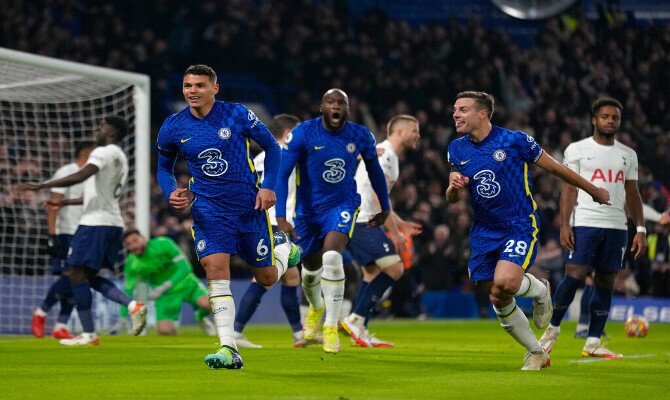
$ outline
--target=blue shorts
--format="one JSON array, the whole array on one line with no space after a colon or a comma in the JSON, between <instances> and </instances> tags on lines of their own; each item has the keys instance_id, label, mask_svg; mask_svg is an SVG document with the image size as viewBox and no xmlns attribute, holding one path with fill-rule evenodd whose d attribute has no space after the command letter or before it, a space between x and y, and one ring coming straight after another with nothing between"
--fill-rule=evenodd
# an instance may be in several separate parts
<instances>
[{"instance_id":1,"label":"blue shorts","mask_svg":"<svg viewBox=\"0 0 670 400\"><path fill-rule=\"evenodd\" d=\"M122 240L123 228L114 226L90 226L80 225L72 238L70 248L66 262L66 267L79 267L83 266L96 271L102 268L113 268L116 263L120 258L120 253L122 249Z\"/></svg>"},{"instance_id":2,"label":"blue shorts","mask_svg":"<svg viewBox=\"0 0 670 400\"><path fill-rule=\"evenodd\" d=\"M294 219L294 227L300 238L295 241L296 245L300 248L303 257L319 252L323 246L323 240L328 232L334 231L343 233L351 237L355 225L355 221L359 210L358 207L347 205L340 205L318 215L297 215Z\"/></svg>"},{"instance_id":3,"label":"blue shorts","mask_svg":"<svg viewBox=\"0 0 670 400\"><path fill-rule=\"evenodd\" d=\"M74 235L66 234L59 234L57 236L60 246L60 252L56 257L52 257L51 262L51 271L53 275L61 275L65 268L65 265L67 258L72 239Z\"/></svg>"},{"instance_id":4,"label":"blue shorts","mask_svg":"<svg viewBox=\"0 0 670 400\"><path fill-rule=\"evenodd\" d=\"M385 234L381 227L368 227L366 223L357 223L350 241L348 247L351 252L354 259L362 266L373 264L380 258L388 256L398 255L392 242Z\"/></svg>"},{"instance_id":5,"label":"blue shorts","mask_svg":"<svg viewBox=\"0 0 670 400\"><path fill-rule=\"evenodd\" d=\"M192 213L194 221L192 229L196 252L199 259L215 253L226 253L232 255L237 255L250 265L257 267L266 267L274 265L274 246L272 230L268 213L264 211L257 211L247 215L227 215L219 213L214 215L193 208Z\"/></svg>"},{"instance_id":6,"label":"blue shorts","mask_svg":"<svg viewBox=\"0 0 670 400\"><path fill-rule=\"evenodd\" d=\"M537 253L537 237L539 230L539 220L536 214L532 214L527 218L519 221L515 224L513 229L498 229L491 227L483 227L477 224L473 225L470 235L471 249L471 257L468 263L469 275L472 282L493 280L497 262L502 259L520 265L525 271L532 265Z\"/></svg>"},{"instance_id":7,"label":"blue shorts","mask_svg":"<svg viewBox=\"0 0 670 400\"><path fill-rule=\"evenodd\" d=\"M627 244L628 236L626 230L616 229L585 227L574 227L573 231L575 238L575 245L573 251L569 252L564 252L564 262L568 264L583 265L589 267L589 270L593 270L607 272L616 272L622 268Z\"/></svg>"}]
</instances>

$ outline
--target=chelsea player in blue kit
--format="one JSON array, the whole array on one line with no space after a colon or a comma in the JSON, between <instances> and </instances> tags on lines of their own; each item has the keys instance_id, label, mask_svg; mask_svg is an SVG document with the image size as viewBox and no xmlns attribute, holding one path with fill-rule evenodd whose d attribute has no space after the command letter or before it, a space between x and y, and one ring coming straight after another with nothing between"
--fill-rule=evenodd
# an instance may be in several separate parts
<instances>
[{"instance_id":1,"label":"chelsea player in blue kit","mask_svg":"<svg viewBox=\"0 0 670 400\"><path fill-rule=\"evenodd\" d=\"M533 297L533 321L537 328L545 328L551 319L552 309L550 289L546 280L541 281L525 271L533 264L536 254L539 223L533 198L530 167L533 163L588 193L599 204L609 204L609 191L595 186L545 153L533 138L522 132L508 130L491 124L490 120L494 110L494 98L485 92L467 91L458 94L453 113L456 131L466 135L449 143L448 160L455 170L451 172L446 197L451 204L458 201L460 192L468 183L474 215L470 236L472 251L468 266L471 282L484 285L503 329L528 350L522 370L539 370L550 365L550 360L532 331L526 317L516 305L514 296Z\"/></svg>"},{"instance_id":2,"label":"chelsea player in blue kit","mask_svg":"<svg viewBox=\"0 0 670 400\"><path fill-rule=\"evenodd\" d=\"M321 116L298 125L286 142L287 148L283 150L282 160L276 189L277 193L276 217L279 229L293 235L303 254L302 287L310 306L302 335L306 344L319 342L321 320L325 311L325 320L323 326L323 350L329 353L338 353L340 348L337 324L341 311L345 279L342 254L346 247L352 234L361 201L354 178L359 153L364 160L372 186L380 201L381 211L368 222L371 227L383 224L390 212L390 206L385 176L377 158L374 138L370 131L361 125L348 122L349 102L347 95L341 89L330 89L323 96L319 109ZM295 230L286 218L287 182L296 163L296 191Z\"/></svg>"},{"instance_id":3,"label":"chelsea player in blue kit","mask_svg":"<svg viewBox=\"0 0 670 400\"><path fill-rule=\"evenodd\" d=\"M221 346L217 353L206 355L205 362L211 368L239 369L243 365L234 337L233 326L235 306L230 289L230 257L236 253L250 265L251 271L259 284L269 286L277 282L287 268L291 245L289 241L275 246L267 210L275 204L274 188L281 156L280 147L265 125L243 105L214 100L219 88L214 70L205 65L194 65L185 70L182 90L189 107L167 118L160 130L158 138L159 152L157 178L171 206L178 212L190 208L194 223L193 234L197 255L207 275L210 303ZM258 143L266 152L264 180L259 190L254 165L250 156L250 138ZM173 170L179 152L183 154L192 178L188 188L178 188Z\"/></svg>"}]
</instances>

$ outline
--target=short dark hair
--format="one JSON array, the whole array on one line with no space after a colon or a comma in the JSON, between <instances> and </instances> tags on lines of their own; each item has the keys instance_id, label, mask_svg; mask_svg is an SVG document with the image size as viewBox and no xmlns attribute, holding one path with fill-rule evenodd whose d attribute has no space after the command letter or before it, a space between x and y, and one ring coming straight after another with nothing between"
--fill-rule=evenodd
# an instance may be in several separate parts
<instances>
[{"instance_id":1,"label":"short dark hair","mask_svg":"<svg viewBox=\"0 0 670 400\"><path fill-rule=\"evenodd\" d=\"M418 124L419 124L419 122L417 118L411 115L407 114L399 114L392 117L387 124L387 136L390 135L395 124L400 121L407 121L414 122Z\"/></svg>"},{"instance_id":2,"label":"short dark hair","mask_svg":"<svg viewBox=\"0 0 670 400\"><path fill-rule=\"evenodd\" d=\"M217 76L215 71L210 67L204 64L197 64L195 65L190 65L184 73L184 76L191 74L192 75L202 75L207 76L212 84L215 84L217 81Z\"/></svg>"},{"instance_id":3,"label":"short dark hair","mask_svg":"<svg viewBox=\"0 0 670 400\"><path fill-rule=\"evenodd\" d=\"M82 141L84 142L79 142L75 147L75 156L76 158L80 156L83 151L87 149L95 147L95 143L91 141Z\"/></svg>"},{"instance_id":4,"label":"short dark hair","mask_svg":"<svg viewBox=\"0 0 670 400\"><path fill-rule=\"evenodd\" d=\"M294 115L288 114L279 114L274 117L268 128L276 139L280 139L286 129L292 129L300 123L300 119Z\"/></svg>"},{"instance_id":5,"label":"short dark hair","mask_svg":"<svg viewBox=\"0 0 670 400\"><path fill-rule=\"evenodd\" d=\"M113 115L111 116L106 116L104 119L105 122L113 127L116 133L116 138L118 142L122 141L124 137L128 134L129 130L129 126L126 120L119 116Z\"/></svg>"},{"instance_id":6,"label":"short dark hair","mask_svg":"<svg viewBox=\"0 0 670 400\"><path fill-rule=\"evenodd\" d=\"M465 91L457 94L456 99L466 98L470 98L474 99L476 104L478 105L479 109L486 109L489 114L489 120L491 120L494 110L495 98L490 94L485 92L479 91Z\"/></svg>"},{"instance_id":7,"label":"short dark hair","mask_svg":"<svg viewBox=\"0 0 670 400\"><path fill-rule=\"evenodd\" d=\"M604 106L613 106L619 109L620 112L623 112L623 107L621 103L617 100L613 98L609 97L601 97L594 101L591 108L592 110L592 116L596 116L597 112Z\"/></svg>"},{"instance_id":8,"label":"short dark hair","mask_svg":"<svg viewBox=\"0 0 670 400\"><path fill-rule=\"evenodd\" d=\"M123 235L123 236L122 240L125 240L129 236L134 235L132 234L137 234L141 236L143 235L138 231L140 230L134 229L129 229L131 230L127 230Z\"/></svg>"}]
</instances>

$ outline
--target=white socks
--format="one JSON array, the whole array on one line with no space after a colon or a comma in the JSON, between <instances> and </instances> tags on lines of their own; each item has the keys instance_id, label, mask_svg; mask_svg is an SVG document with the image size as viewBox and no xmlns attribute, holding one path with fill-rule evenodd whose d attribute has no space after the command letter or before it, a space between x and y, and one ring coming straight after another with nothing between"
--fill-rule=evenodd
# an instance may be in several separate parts
<instances>
[{"instance_id":1,"label":"white socks","mask_svg":"<svg viewBox=\"0 0 670 400\"><path fill-rule=\"evenodd\" d=\"M322 283L321 287L324 297L326 309L324 326L337 326L340 316L344 291L345 276L344 272L342 254L331 250L324 253L322 257L323 272L322 275Z\"/></svg>"},{"instance_id":2,"label":"white socks","mask_svg":"<svg viewBox=\"0 0 670 400\"><path fill-rule=\"evenodd\" d=\"M274 246L275 265L278 272L277 277L278 275L277 281L279 281L284 274L288 268L288 260L290 255L291 247L291 242L287 242Z\"/></svg>"},{"instance_id":3,"label":"white socks","mask_svg":"<svg viewBox=\"0 0 670 400\"><path fill-rule=\"evenodd\" d=\"M323 268L320 268L315 271L310 271L303 267L301 274L302 280L301 284L306 298L309 303L313 308L318 309L323 308L324 302L321 293L321 279Z\"/></svg>"},{"instance_id":4,"label":"white socks","mask_svg":"<svg viewBox=\"0 0 670 400\"><path fill-rule=\"evenodd\" d=\"M539 280L531 274L525 273L523 279L522 277L521 285L517 293L513 296L529 297L537 300L542 299L545 293L548 288Z\"/></svg>"},{"instance_id":5,"label":"white socks","mask_svg":"<svg viewBox=\"0 0 670 400\"><path fill-rule=\"evenodd\" d=\"M517 342L526 348L529 352L538 353L543 351L541 346L530 327L528 320L521 309L517 308L514 298L512 303L499 309L494 306L494 310L504 330L510 334Z\"/></svg>"},{"instance_id":6,"label":"white socks","mask_svg":"<svg viewBox=\"0 0 670 400\"><path fill-rule=\"evenodd\" d=\"M235 304L230 289L230 280L208 280L209 294L209 300L212 311L213 320L216 327L217 334L219 338L221 346L226 345L237 349L234 334Z\"/></svg>"}]
</instances>

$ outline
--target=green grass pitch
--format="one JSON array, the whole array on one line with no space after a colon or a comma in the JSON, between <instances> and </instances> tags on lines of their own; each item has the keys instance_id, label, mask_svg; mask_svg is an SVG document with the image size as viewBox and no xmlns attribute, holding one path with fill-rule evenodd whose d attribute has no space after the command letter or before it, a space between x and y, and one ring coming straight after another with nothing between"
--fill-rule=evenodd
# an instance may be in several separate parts
<instances>
[{"instance_id":1,"label":"green grass pitch","mask_svg":"<svg viewBox=\"0 0 670 400\"><path fill-rule=\"evenodd\" d=\"M184 328L177 337L141 336L101 336L101 346L74 348L62 346L52 339L37 339L26 336L0 336L0 399L329 399L333 400L356 399L630 399L653 400L667 398L670 391L670 324L652 324L648 338L625 338L621 323L608 323L609 347L627 356L619 360L599 360L579 357L584 340L572 338L574 323L563 323L563 333L551 355L552 366L539 372L520 371L524 350L503 331L496 321L373 321L371 328L380 337L397 343L393 349L367 349L349 346L349 338L342 335L343 350L337 355L325 354L319 346L302 349L292 349L288 325L249 325L245 332L252 341L264 345L264 349L243 349L244 370L209 370L203 362L203 357L217 348L216 339L204 336L192 328Z\"/></svg>"}]
</instances>

